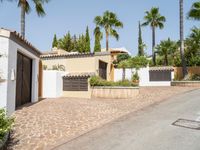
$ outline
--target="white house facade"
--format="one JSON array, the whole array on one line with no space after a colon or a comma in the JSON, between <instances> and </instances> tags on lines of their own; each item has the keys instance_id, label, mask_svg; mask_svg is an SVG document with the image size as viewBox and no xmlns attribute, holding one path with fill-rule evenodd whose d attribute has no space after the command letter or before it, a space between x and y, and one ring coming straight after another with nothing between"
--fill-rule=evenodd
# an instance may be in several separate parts
<instances>
[{"instance_id":1,"label":"white house facade","mask_svg":"<svg viewBox=\"0 0 200 150\"><path fill-rule=\"evenodd\" d=\"M8 114L12 114L17 108L26 103L33 102L38 102L38 88L39 66L39 60L40 52L27 41L23 38L17 33L4 29L0 29L0 108L5 108Z\"/></svg>"}]
</instances>

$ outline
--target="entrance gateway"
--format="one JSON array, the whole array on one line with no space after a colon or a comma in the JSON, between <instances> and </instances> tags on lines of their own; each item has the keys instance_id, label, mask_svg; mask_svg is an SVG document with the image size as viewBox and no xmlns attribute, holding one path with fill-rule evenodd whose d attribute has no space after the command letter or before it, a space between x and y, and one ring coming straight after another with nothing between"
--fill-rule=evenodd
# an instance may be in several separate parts
<instances>
[{"instance_id":1,"label":"entrance gateway","mask_svg":"<svg viewBox=\"0 0 200 150\"><path fill-rule=\"evenodd\" d=\"M16 85L16 108L25 104L31 102L31 96L32 74L32 59L26 56L21 53L18 52L17 55L17 69L16 78L17 76Z\"/></svg>"}]
</instances>

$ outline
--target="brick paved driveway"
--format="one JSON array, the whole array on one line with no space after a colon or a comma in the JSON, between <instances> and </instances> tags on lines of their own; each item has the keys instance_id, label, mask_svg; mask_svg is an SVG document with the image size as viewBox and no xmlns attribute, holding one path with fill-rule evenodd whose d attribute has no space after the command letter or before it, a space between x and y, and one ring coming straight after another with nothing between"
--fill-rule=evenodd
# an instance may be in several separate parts
<instances>
[{"instance_id":1,"label":"brick paved driveway","mask_svg":"<svg viewBox=\"0 0 200 150\"><path fill-rule=\"evenodd\" d=\"M166 99L177 94L189 91L195 88L183 87L158 87L154 88L140 88L140 94L137 98L128 100L116 100L94 99L90 100L70 98L46 99L35 104L24 107L16 111L15 115L15 124L13 132L11 136L11 140L10 144L9 149L20 150L38 150L49 149L61 143L71 139L100 126L113 120L121 116L131 112L136 111L149 105Z\"/></svg>"}]
</instances>

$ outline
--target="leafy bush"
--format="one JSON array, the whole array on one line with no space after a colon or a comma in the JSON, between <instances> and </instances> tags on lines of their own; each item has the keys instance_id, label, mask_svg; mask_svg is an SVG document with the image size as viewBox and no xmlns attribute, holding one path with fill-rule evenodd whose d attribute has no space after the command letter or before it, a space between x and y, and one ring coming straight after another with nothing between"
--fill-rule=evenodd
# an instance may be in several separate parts
<instances>
[{"instance_id":1,"label":"leafy bush","mask_svg":"<svg viewBox=\"0 0 200 150\"><path fill-rule=\"evenodd\" d=\"M90 78L90 85L93 86L127 86L128 87L133 86L137 86L137 85L132 83L131 81L127 80L120 81L116 82L110 81L105 80L97 76L94 76Z\"/></svg>"},{"instance_id":2,"label":"leafy bush","mask_svg":"<svg viewBox=\"0 0 200 150\"><path fill-rule=\"evenodd\" d=\"M0 109L0 139L1 141L6 134L7 133L10 131L13 124L14 120L13 118L7 117L4 109Z\"/></svg>"},{"instance_id":3,"label":"leafy bush","mask_svg":"<svg viewBox=\"0 0 200 150\"><path fill-rule=\"evenodd\" d=\"M184 79L184 81L200 81L200 75L194 74L188 74Z\"/></svg>"},{"instance_id":4,"label":"leafy bush","mask_svg":"<svg viewBox=\"0 0 200 150\"><path fill-rule=\"evenodd\" d=\"M128 59L131 58L129 54L119 54L117 57L117 62L119 63L120 62Z\"/></svg>"}]
</instances>

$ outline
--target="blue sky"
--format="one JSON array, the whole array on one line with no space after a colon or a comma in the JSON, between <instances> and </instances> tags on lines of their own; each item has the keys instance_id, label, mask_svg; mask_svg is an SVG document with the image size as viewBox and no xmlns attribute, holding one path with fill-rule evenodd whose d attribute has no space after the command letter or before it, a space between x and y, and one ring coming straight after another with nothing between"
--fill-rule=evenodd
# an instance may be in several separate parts
<instances>
[{"instance_id":1,"label":"blue sky","mask_svg":"<svg viewBox=\"0 0 200 150\"><path fill-rule=\"evenodd\" d=\"M125 47L133 54L137 53L138 25L138 21L141 20L142 21L144 16L144 12L154 6L160 8L160 13L166 17L167 21L163 30L156 30L156 40L157 44L161 40L167 39L169 37L174 40L177 40L179 37L179 3L178 5L179 0L51 0L45 7L47 15L43 18L38 18L33 8L31 13L26 17L26 38L35 46L42 51L50 50L54 33L56 33L58 37L62 37L65 33L69 31L74 34L84 33L87 25L88 25L90 29L91 43L93 49L94 38L92 34L95 26L93 22L94 17L98 15L102 15L104 11L109 10L115 12L120 20L124 23L124 28L119 30L120 37L119 42L111 38L110 41L110 47ZM17 6L16 2L5 2L0 4L0 27L2 27L18 31L20 31L20 10ZM142 28L143 34L143 39L147 46L146 52L149 53L151 52L151 31L149 27L144 27L146 28ZM189 20L185 20L185 37L189 34L190 29L194 26L198 26L199 22ZM185 0L184 8L186 13L188 12L192 4L196 0ZM105 38L102 41L102 47L105 47Z\"/></svg>"}]
</instances>

